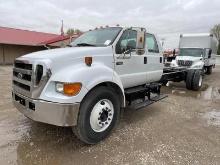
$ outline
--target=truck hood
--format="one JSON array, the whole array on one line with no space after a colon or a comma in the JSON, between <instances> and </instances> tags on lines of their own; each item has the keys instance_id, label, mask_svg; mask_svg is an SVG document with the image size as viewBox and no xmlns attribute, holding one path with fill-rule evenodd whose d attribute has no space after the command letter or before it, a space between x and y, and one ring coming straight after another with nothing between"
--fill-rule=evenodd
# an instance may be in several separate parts
<instances>
[{"instance_id":1,"label":"truck hood","mask_svg":"<svg viewBox=\"0 0 220 165\"><path fill-rule=\"evenodd\" d=\"M108 54L112 52L112 48L110 46L108 47L73 47L61 48L45 50L32 53L25 55L17 59L22 60L31 60L29 61L47 60L54 61L66 59L64 60L70 60L86 56L101 55Z\"/></svg>"}]
</instances>

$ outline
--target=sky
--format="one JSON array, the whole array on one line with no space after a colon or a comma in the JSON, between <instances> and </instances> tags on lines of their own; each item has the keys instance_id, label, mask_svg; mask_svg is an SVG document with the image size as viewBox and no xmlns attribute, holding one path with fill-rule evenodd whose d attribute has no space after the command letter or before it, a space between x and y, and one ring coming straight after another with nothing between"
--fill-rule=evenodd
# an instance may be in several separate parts
<instances>
[{"instance_id":1,"label":"sky","mask_svg":"<svg viewBox=\"0 0 220 165\"><path fill-rule=\"evenodd\" d=\"M0 26L17 28L52 33L60 33L62 19L64 23L64 32L69 28L76 28L85 31L98 27L108 25L113 26L117 24L130 27L132 26L145 27L149 31L157 34L160 38L165 40L164 48L174 48L178 47L179 35L183 33L204 33L209 32L211 27L220 23L220 0L107 0L37 0L0 0Z\"/></svg>"}]
</instances>

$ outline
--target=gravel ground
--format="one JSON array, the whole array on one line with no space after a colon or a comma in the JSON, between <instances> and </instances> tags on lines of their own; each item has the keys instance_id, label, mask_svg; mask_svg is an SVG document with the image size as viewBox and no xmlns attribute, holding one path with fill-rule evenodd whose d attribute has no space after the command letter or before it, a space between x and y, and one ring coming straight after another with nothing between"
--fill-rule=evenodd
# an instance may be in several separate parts
<instances>
[{"instance_id":1,"label":"gravel ground","mask_svg":"<svg viewBox=\"0 0 220 165\"><path fill-rule=\"evenodd\" d=\"M80 142L72 133L70 128L63 128L40 123L34 122L20 114L13 106L11 102L11 66L0 66L0 165L13 164L20 164L24 165L35 164L54 164L52 165L71 164L122 164L130 165L139 164L154 164L158 165L169 164L182 164L215 165L220 164L220 65L215 69L212 75L206 76L202 90L198 92L189 91L185 89L184 83L170 83L168 87L163 87L163 92L168 94L169 97L157 103L137 111L130 109L125 109L122 114L120 122L117 127L107 139L96 145L86 145Z\"/></svg>"}]
</instances>

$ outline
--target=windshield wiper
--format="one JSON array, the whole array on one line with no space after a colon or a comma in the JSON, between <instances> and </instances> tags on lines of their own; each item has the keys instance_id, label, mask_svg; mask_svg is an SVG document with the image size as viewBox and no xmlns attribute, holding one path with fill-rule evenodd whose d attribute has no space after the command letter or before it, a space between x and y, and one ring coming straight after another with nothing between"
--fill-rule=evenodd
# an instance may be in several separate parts
<instances>
[{"instance_id":1,"label":"windshield wiper","mask_svg":"<svg viewBox=\"0 0 220 165\"><path fill-rule=\"evenodd\" d=\"M79 43L75 45L79 46L96 46L96 45L85 43Z\"/></svg>"}]
</instances>

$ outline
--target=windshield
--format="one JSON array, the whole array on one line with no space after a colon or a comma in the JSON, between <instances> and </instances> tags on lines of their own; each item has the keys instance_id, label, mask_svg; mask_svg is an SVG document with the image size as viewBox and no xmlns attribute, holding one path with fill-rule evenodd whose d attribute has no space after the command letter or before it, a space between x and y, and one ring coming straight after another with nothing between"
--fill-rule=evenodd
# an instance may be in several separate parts
<instances>
[{"instance_id":1,"label":"windshield","mask_svg":"<svg viewBox=\"0 0 220 165\"><path fill-rule=\"evenodd\" d=\"M204 50L200 48L182 48L181 50L180 48L179 56L189 56L196 57L200 57L204 55Z\"/></svg>"},{"instance_id":2,"label":"windshield","mask_svg":"<svg viewBox=\"0 0 220 165\"><path fill-rule=\"evenodd\" d=\"M123 28L117 27L109 27L111 28L96 29L98 30L89 31L85 33L78 38L73 41L70 45L73 46L106 46L111 45L121 30Z\"/></svg>"}]
</instances>

